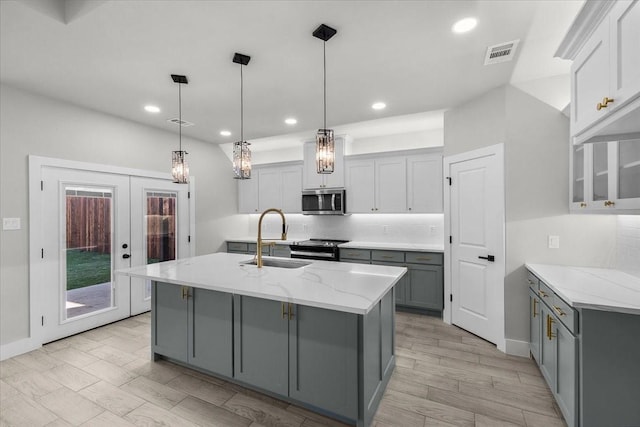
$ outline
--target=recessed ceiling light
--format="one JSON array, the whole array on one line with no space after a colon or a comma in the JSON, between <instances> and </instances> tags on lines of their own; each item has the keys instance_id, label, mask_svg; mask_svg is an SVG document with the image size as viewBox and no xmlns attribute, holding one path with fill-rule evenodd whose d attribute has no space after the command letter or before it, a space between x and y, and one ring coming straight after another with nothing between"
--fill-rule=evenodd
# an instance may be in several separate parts
<instances>
[{"instance_id":1,"label":"recessed ceiling light","mask_svg":"<svg viewBox=\"0 0 640 427\"><path fill-rule=\"evenodd\" d=\"M147 105L144 107L145 111L146 111L150 113L158 113L160 112L160 108L156 106L152 105Z\"/></svg>"},{"instance_id":2,"label":"recessed ceiling light","mask_svg":"<svg viewBox=\"0 0 640 427\"><path fill-rule=\"evenodd\" d=\"M452 27L452 31L455 33L464 33L470 31L476 27L477 23L477 19L472 17L467 17L456 22Z\"/></svg>"},{"instance_id":3,"label":"recessed ceiling light","mask_svg":"<svg viewBox=\"0 0 640 427\"><path fill-rule=\"evenodd\" d=\"M381 110L385 108L386 106L386 104L382 102L377 102L371 105L372 109L377 110Z\"/></svg>"},{"instance_id":4,"label":"recessed ceiling light","mask_svg":"<svg viewBox=\"0 0 640 427\"><path fill-rule=\"evenodd\" d=\"M231 134L231 132L227 130L222 130L221 132L220 130L220 135L223 136L230 136Z\"/></svg>"},{"instance_id":5,"label":"recessed ceiling light","mask_svg":"<svg viewBox=\"0 0 640 427\"><path fill-rule=\"evenodd\" d=\"M297 119L291 117L286 119L285 118L285 123L289 125L293 125L297 124Z\"/></svg>"}]
</instances>

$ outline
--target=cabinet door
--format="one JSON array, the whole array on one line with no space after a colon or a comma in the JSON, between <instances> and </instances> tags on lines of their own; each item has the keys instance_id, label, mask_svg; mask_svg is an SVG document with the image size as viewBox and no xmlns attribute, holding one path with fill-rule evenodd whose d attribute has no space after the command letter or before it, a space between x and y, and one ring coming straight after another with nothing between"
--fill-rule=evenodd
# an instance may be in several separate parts
<instances>
[{"instance_id":1,"label":"cabinet door","mask_svg":"<svg viewBox=\"0 0 640 427\"><path fill-rule=\"evenodd\" d=\"M301 199L302 191L302 166L293 166L281 169L280 174L282 193L282 210L286 213L301 213L302 203Z\"/></svg>"},{"instance_id":2,"label":"cabinet door","mask_svg":"<svg viewBox=\"0 0 640 427\"><path fill-rule=\"evenodd\" d=\"M272 247L271 248L271 256L280 257L290 258L291 256L291 251L289 246L283 245L276 245Z\"/></svg>"},{"instance_id":3,"label":"cabinet door","mask_svg":"<svg viewBox=\"0 0 640 427\"><path fill-rule=\"evenodd\" d=\"M587 156L587 148L591 146L586 144L577 146L571 145L571 157L570 161L571 165L571 175L572 173L571 184L570 205L572 209L583 209L587 208L586 197L586 181L585 176Z\"/></svg>"},{"instance_id":4,"label":"cabinet door","mask_svg":"<svg viewBox=\"0 0 640 427\"><path fill-rule=\"evenodd\" d=\"M286 396L288 392L288 326L287 305L280 302L245 296L234 295L234 378L263 389Z\"/></svg>"},{"instance_id":5,"label":"cabinet door","mask_svg":"<svg viewBox=\"0 0 640 427\"><path fill-rule=\"evenodd\" d=\"M598 103L602 102L603 98L612 96L609 90L609 29L608 22L606 18L596 30L575 59L571 67L572 97L571 134L576 135L597 120L606 115L610 108L604 108L598 111L596 107Z\"/></svg>"},{"instance_id":6,"label":"cabinet door","mask_svg":"<svg viewBox=\"0 0 640 427\"><path fill-rule=\"evenodd\" d=\"M292 306L294 311L290 321L289 366L289 397L352 419L358 419L358 316L354 314L300 305Z\"/></svg>"},{"instance_id":7,"label":"cabinet door","mask_svg":"<svg viewBox=\"0 0 640 427\"><path fill-rule=\"evenodd\" d=\"M542 332L539 365L540 370L553 392L555 392L556 362L555 343L552 336L550 336L550 329L549 324L552 316L549 310L545 304L540 304L540 314L542 318Z\"/></svg>"},{"instance_id":8,"label":"cabinet door","mask_svg":"<svg viewBox=\"0 0 640 427\"><path fill-rule=\"evenodd\" d=\"M257 213L259 208L258 203L258 186L259 172L253 174L253 178L244 180L237 180L238 196L238 209L239 213Z\"/></svg>"},{"instance_id":9,"label":"cabinet door","mask_svg":"<svg viewBox=\"0 0 640 427\"><path fill-rule=\"evenodd\" d=\"M403 306L407 305L406 300L407 297L410 279L410 275L408 271L395 285L395 301L398 306ZM399 267L406 267L406 265L402 263L384 262L376 261L372 261L371 264L376 265L385 265Z\"/></svg>"},{"instance_id":10,"label":"cabinet door","mask_svg":"<svg viewBox=\"0 0 640 427\"><path fill-rule=\"evenodd\" d=\"M280 171L276 168L266 168L264 169L260 169L258 173L258 184L259 192L258 197L259 211L263 211L270 208L281 208L282 200L282 193Z\"/></svg>"},{"instance_id":11,"label":"cabinet door","mask_svg":"<svg viewBox=\"0 0 640 427\"><path fill-rule=\"evenodd\" d=\"M316 189L323 188L324 184L324 174L317 174L316 157L316 142L314 141L304 142L303 149L303 157L304 161L303 168L303 189Z\"/></svg>"},{"instance_id":12,"label":"cabinet door","mask_svg":"<svg viewBox=\"0 0 640 427\"><path fill-rule=\"evenodd\" d=\"M420 155L407 157L407 203L408 211L414 213L443 213L443 192L442 169L442 157L434 155Z\"/></svg>"},{"instance_id":13,"label":"cabinet door","mask_svg":"<svg viewBox=\"0 0 640 427\"><path fill-rule=\"evenodd\" d=\"M187 363L188 333L188 305L183 293L183 286L159 282L153 282L152 291L152 352Z\"/></svg>"},{"instance_id":14,"label":"cabinet door","mask_svg":"<svg viewBox=\"0 0 640 427\"><path fill-rule=\"evenodd\" d=\"M385 159L376 159L375 164L375 211L381 213L402 213L407 211L407 195L406 190L407 186L406 171L406 157L396 157Z\"/></svg>"},{"instance_id":15,"label":"cabinet door","mask_svg":"<svg viewBox=\"0 0 640 427\"><path fill-rule=\"evenodd\" d=\"M232 363L233 327L233 307L232 294L195 288L190 288L190 317L189 321L190 329L188 351L188 362L195 366L229 377L233 375Z\"/></svg>"},{"instance_id":16,"label":"cabinet door","mask_svg":"<svg viewBox=\"0 0 640 427\"><path fill-rule=\"evenodd\" d=\"M530 322L530 337L529 342L531 355L538 363L540 360L540 347L542 319L540 307L540 301L537 295L530 289L529 292Z\"/></svg>"},{"instance_id":17,"label":"cabinet door","mask_svg":"<svg viewBox=\"0 0 640 427\"><path fill-rule=\"evenodd\" d=\"M354 161L349 161L345 163L346 208L348 213L370 213L375 210L374 191L374 181L375 169L373 160L356 160Z\"/></svg>"},{"instance_id":18,"label":"cabinet door","mask_svg":"<svg viewBox=\"0 0 640 427\"><path fill-rule=\"evenodd\" d=\"M612 95L610 97L614 98L614 105L620 105L640 94L640 1L621 1L616 4L611 12L610 18L611 66L610 70Z\"/></svg>"},{"instance_id":19,"label":"cabinet door","mask_svg":"<svg viewBox=\"0 0 640 427\"><path fill-rule=\"evenodd\" d=\"M344 188L345 184L344 154L345 146L345 141L343 137L335 137L335 163L334 172L330 174L323 174L323 184L325 188ZM315 159L315 152L314 157Z\"/></svg>"},{"instance_id":20,"label":"cabinet door","mask_svg":"<svg viewBox=\"0 0 640 427\"><path fill-rule=\"evenodd\" d=\"M552 390L555 394L556 400L566 421L568 426L576 426L577 390L577 366L578 362L577 353L577 339L571 334L569 330L556 319L554 319L552 330L553 330L552 340L555 344L556 368L556 381Z\"/></svg>"},{"instance_id":21,"label":"cabinet door","mask_svg":"<svg viewBox=\"0 0 640 427\"><path fill-rule=\"evenodd\" d=\"M613 175L614 180L615 207L619 209L631 209L640 210L640 139L618 141L620 142L616 143L614 153L616 174Z\"/></svg>"},{"instance_id":22,"label":"cabinet door","mask_svg":"<svg viewBox=\"0 0 640 427\"><path fill-rule=\"evenodd\" d=\"M434 266L418 265L408 264L409 269L408 274L409 278L407 285L405 299L405 305L413 307L422 308L433 310L443 310L444 303L443 298L443 290L444 286L443 279L443 267L439 266Z\"/></svg>"},{"instance_id":23,"label":"cabinet door","mask_svg":"<svg viewBox=\"0 0 640 427\"><path fill-rule=\"evenodd\" d=\"M612 193L610 196L610 169L609 165L611 160L610 145L616 143L601 142L592 144L592 158L590 174L591 174L591 199L593 202L592 208L605 208L604 202L614 197Z\"/></svg>"}]
</instances>

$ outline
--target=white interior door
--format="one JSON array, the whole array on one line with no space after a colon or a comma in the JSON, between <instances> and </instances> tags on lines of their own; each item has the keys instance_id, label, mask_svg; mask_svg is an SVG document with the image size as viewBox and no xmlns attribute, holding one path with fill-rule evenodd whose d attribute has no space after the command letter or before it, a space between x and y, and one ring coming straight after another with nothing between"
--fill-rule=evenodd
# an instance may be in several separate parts
<instances>
[{"instance_id":1,"label":"white interior door","mask_svg":"<svg viewBox=\"0 0 640 427\"><path fill-rule=\"evenodd\" d=\"M48 342L115 321L129 316L129 281L127 277L114 275L113 270L129 267L128 259L122 257L125 250L121 248L130 241L129 176L51 167L42 167L42 202L40 209L47 212L42 217L42 271L40 288L43 334L43 342Z\"/></svg>"},{"instance_id":2,"label":"white interior door","mask_svg":"<svg viewBox=\"0 0 640 427\"><path fill-rule=\"evenodd\" d=\"M451 322L491 342L498 344L499 349L504 346L504 275L505 267L504 244L504 192L502 150L500 145L447 159L448 172L452 182L449 188L449 208L448 219L451 238L450 251L450 304Z\"/></svg>"},{"instance_id":3,"label":"white interior door","mask_svg":"<svg viewBox=\"0 0 640 427\"><path fill-rule=\"evenodd\" d=\"M131 177L131 234L130 259L132 267L176 259L189 256L189 189L186 185L174 183L168 180L137 177ZM150 281L137 278L131 278L131 316L150 310L151 286Z\"/></svg>"}]
</instances>

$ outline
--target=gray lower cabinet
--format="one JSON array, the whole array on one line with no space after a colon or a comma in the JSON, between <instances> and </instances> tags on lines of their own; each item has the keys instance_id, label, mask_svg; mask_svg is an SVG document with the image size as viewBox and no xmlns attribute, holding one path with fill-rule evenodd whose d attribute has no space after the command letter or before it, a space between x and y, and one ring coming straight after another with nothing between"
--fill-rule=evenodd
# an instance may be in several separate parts
<instances>
[{"instance_id":1,"label":"gray lower cabinet","mask_svg":"<svg viewBox=\"0 0 640 427\"><path fill-rule=\"evenodd\" d=\"M411 264L407 264L409 278L407 282L405 293L405 301L399 303L408 307L421 308L439 311L443 310L444 303L443 296L443 267L439 266L431 266Z\"/></svg>"},{"instance_id":2,"label":"gray lower cabinet","mask_svg":"<svg viewBox=\"0 0 640 427\"><path fill-rule=\"evenodd\" d=\"M540 299L532 289L529 289L529 296L530 318L530 335L529 344L532 357L540 364L541 344L542 320Z\"/></svg>"},{"instance_id":3,"label":"gray lower cabinet","mask_svg":"<svg viewBox=\"0 0 640 427\"><path fill-rule=\"evenodd\" d=\"M231 294L158 282L154 282L152 296L152 352L156 355L160 355L226 376L232 376L233 371L232 350L233 329L232 318L232 298Z\"/></svg>"}]
</instances>

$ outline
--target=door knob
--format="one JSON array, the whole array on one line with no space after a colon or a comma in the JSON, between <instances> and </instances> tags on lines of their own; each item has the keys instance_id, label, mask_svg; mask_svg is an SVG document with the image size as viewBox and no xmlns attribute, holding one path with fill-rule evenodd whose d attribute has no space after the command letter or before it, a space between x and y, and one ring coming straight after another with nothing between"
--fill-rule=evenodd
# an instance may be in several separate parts
<instances>
[{"instance_id":1,"label":"door knob","mask_svg":"<svg viewBox=\"0 0 640 427\"><path fill-rule=\"evenodd\" d=\"M122 257L123 259L127 259L130 258L131 255L129 254L123 254Z\"/></svg>"},{"instance_id":2,"label":"door knob","mask_svg":"<svg viewBox=\"0 0 640 427\"><path fill-rule=\"evenodd\" d=\"M480 259L484 259L489 261L490 262L494 262L495 260L495 256L491 255L489 255L485 257L481 256L477 257Z\"/></svg>"}]
</instances>

